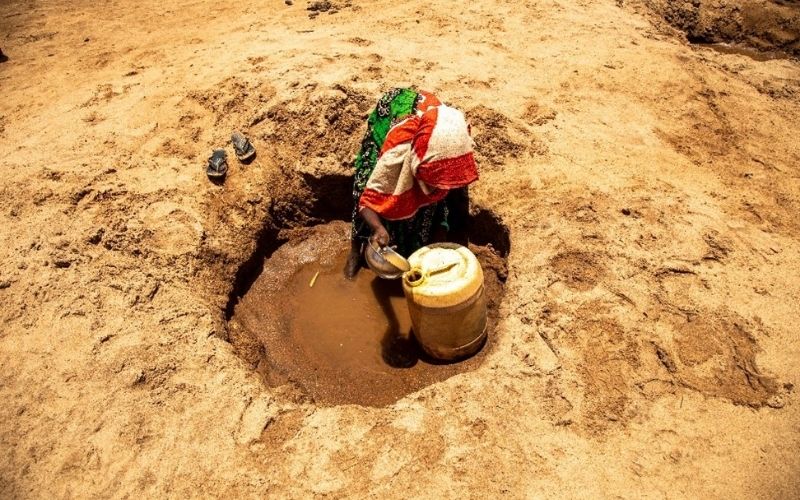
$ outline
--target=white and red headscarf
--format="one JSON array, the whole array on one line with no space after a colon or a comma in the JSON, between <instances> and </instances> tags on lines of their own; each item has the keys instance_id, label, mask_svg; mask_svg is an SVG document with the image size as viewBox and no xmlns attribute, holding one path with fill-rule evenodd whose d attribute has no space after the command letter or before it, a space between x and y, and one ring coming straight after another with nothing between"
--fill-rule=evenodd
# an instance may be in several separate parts
<instances>
[{"instance_id":1,"label":"white and red headscarf","mask_svg":"<svg viewBox=\"0 0 800 500\"><path fill-rule=\"evenodd\" d=\"M394 125L390 130L382 147L375 167L360 198L359 208L368 207L387 220L398 220L410 218L422 207L442 200L449 190L464 187L479 179L473 153L473 143L466 120L459 110L444 105L432 94L420 92L423 97L417 108L417 112Z\"/></svg>"}]
</instances>

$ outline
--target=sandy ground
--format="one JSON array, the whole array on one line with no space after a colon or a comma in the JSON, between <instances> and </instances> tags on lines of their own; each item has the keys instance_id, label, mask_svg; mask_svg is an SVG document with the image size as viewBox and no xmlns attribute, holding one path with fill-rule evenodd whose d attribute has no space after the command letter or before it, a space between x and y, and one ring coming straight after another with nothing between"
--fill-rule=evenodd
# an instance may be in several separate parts
<instances>
[{"instance_id":1,"label":"sandy ground","mask_svg":"<svg viewBox=\"0 0 800 500\"><path fill-rule=\"evenodd\" d=\"M796 332L800 295L799 64L792 60L759 61L693 46L645 6L621 1L351 2L309 17L306 2L106 1L2 1L0 47L11 58L0 65L0 170L0 498L253 496L412 496L797 498L800 494L800 341ZM363 130L363 115L384 89L413 83L464 109L473 124L483 178L472 191L474 205L497 217L510 231L509 271L495 346L479 368L422 389L387 407L319 406L263 384L228 332L226 309L280 227L310 225L347 214L346 174ZM224 145L234 127L249 133L260 153L258 161L243 167L233 160L226 184L215 187L203 174L209 150Z\"/></svg>"}]
</instances>

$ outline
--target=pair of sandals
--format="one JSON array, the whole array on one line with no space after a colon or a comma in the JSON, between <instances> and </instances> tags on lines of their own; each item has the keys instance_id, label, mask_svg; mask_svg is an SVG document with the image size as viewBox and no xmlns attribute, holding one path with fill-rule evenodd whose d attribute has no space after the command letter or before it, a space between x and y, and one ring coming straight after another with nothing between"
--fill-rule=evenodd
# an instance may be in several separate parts
<instances>
[{"instance_id":1,"label":"pair of sandals","mask_svg":"<svg viewBox=\"0 0 800 500\"><path fill-rule=\"evenodd\" d=\"M208 177L213 180L221 180L226 176L228 168L227 161L227 152L223 149L216 149L209 158L206 171ZM247 163L253 159L256 153L255 149L249 140L245 136L238 132L232 133L231 141L237 158L243 163Z\"/></svg>"}]
</instances>

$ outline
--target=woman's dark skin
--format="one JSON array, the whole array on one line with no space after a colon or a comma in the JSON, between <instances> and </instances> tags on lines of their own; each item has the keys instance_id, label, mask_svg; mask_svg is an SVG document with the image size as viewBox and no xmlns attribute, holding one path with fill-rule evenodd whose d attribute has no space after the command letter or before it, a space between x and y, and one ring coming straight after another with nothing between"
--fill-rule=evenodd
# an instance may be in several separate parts
<instances>
[{"instance_id":1,"label":"woman's dark skin","mask_svg":"<svg viewBox=\"0 0 800 500\"><path fill-rule=\"evenodd\" d=\"M367 207L363 207L360 212L360 216L365 220L372 230L373 232L370 238L371 242L381 247L388 245L390 237L381 220L379 215L373 210Z\"/></svg>"},{"instance_id":2,"label":"woman's dark skin","mask_svg":"<svg viewBox=\"0 0 800 500\"><path fill-rule=\"evenodd\" d=\"M450 220L450 233L446 232L442 227L435 228L431 238L433 242L451 241L467 246L469 217L469 194L468 187L450 190L445 200L452 216ZM360 212L360 216L368 224L372 231L370 238L372 244L380 247L388 245L390 241L390 237L379 216L375 211L367 207L363 207ZM346 262L344 272L346 278L353 279L360 266L361 260L362 242L355 238L351 243L351 249Z\"/></svg>"},{"instance_id":3,"label":"woman's dark skin","mask_svg":"<svg viewBox=\"0 0 800 500\"><path fill-rule=\"evenodd\" d=\"M379 215L373 210L367 207L363 207L359 214L362 218L370 227L372 231L370 238L370 242L380 247L388 245L390 237L387 231L382 223ZM346 262L344 272L346 278L351 279L354 277L360 265L361 253L361 242L355 239L351 240L351 249Z\"/></svg>"}]
</instances>

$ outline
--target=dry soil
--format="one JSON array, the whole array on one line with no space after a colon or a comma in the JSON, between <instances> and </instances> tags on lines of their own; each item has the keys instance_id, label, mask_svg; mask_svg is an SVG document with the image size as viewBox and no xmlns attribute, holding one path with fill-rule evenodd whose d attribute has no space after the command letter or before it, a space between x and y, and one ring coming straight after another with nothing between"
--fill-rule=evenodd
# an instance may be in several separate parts
<instances>
[{"instance_id":1,"label":"dry soil","mask_svg":"<svg viewBox=\"0 0 800 500\"><path fill-rule=\"evenodd\" d=\"M0 1L0 47L9 59L0 64L0 402L0 498L82 497L495 497L797 498L800 494L800 342L797 332L800 274L800 64L790 57L763 61L688 43L725 41L796 55L796 2L680 2L574 1L397 2L308 2L175 0L109 1ZM490 350L479 367L418 390L387 406L319 405L284 386L269 387L240 350L228 320L241 291L251 284L284 232L348 217L352 160L374 99L390 87L414 84L463 109L473 125L482 178L471 190L476 227L508 257L507 281ZM256 162L237 164L229 145L230 173L223 185L209 183L203 165L212 148L225 146L234 128L249 134L259 152ZM748 36L733 36L720 18L737 22Z\"/></svg>"}]
</instances>

